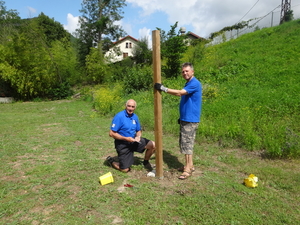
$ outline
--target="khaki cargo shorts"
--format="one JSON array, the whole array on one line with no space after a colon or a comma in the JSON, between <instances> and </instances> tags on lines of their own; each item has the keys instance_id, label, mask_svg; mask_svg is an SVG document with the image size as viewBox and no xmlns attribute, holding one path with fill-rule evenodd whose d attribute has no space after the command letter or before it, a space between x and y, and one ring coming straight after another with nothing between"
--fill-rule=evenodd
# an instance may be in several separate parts
<instances>
[{"instance_id":1,"label":"khaki cargo shorts","mask_svg":"<svg viewBox=\"0 0 300 225\"><path fill-rule=\"evenodd\" d=\"M193 154L194 143L197 129L198 129L199 123L194 123L182 121L180 121L180 136L179 140L180 152L184 154L191 155Z\"/></svg>"}]
</instances>

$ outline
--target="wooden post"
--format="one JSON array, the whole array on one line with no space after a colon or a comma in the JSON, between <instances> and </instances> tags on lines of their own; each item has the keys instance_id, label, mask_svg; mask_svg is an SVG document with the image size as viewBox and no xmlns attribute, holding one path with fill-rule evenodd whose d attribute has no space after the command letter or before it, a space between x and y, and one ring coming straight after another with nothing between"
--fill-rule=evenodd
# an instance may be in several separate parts
<instances>
[{"instance_id":1,"label":"wooden post","mask_svg":"<svg viewBox=\"0 0 300 225\"><path fill-rule=\"evenodd\" d=\"M155 153L156 163L156 175L159 179L163 179L163 158L162 137L162 97L161 93L157 90L154 90L154 99L155 131L155 139L156 149ZM161 83L161 65L160 44L160 32L159 30L156 30L152 31L152 38L153 60L154 83Z\"/></svg>"}]
</instances>

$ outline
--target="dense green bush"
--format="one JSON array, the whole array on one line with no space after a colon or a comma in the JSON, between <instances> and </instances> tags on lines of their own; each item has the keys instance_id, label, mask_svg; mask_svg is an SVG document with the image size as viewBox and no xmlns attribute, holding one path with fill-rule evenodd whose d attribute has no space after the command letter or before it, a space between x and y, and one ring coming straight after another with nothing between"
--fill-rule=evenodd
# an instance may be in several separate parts
<instances>
[{"instance_id":1,"label":"dense green bush","mask_svg":"<svg viewBox=\"0 0 300 225\"><path fill-rule=\"evenodd\" d=\"M153 80L153 72L151 68L147 66L141 67L138 65L128 69L121 79L123 79L124 89L125 93L129 94L130 93L136 93L134 92L149 90L149 88L153 88L151 87Z\"/></svg>"},{"instance_id":2,"label":"dense green bush","mask_svg":"<svg viewBox=\"0 0 300 225\"><path fill-rule=\"evenodd\" d=\"M0 78L8 84L12 90L13 97L23 100L29 100L35 98L62 98L68 95L65 91L70 92L69 86L64 84L68 83L75 84L80 76L76 67L77 63L76 54L69 40L70 35L66 32L60 24L42 14L36 19L19 21L18 26L14 25L15 31L10 33L7 41L0 43Z\"/></svg>"},{"instance_id":3,"label":"dense green bush","mask_svg":"<svg viewBox=\"0 0 300 225\"><path fill-rule=\"evenodd\" d=\"M86 60L86 75L84 81L90 84L102 84L107 80L109 75L110 75L109 71L108 66L105 62L104 64L104 59L102 51L102 45L98 45L98 48L91 48L89 55L87 55Z\"/></svg>"},{"instance_id":4,"label":"dense green bush","mask_svg":"<svg viewBox=\"0 0 300 225\"><path fill-rule=\"evenodd\" d=\"M113 115L121 109L122 102L121 99L123 89L121 85L117 83L117 84L110 86L97 86L94 88L93 95L93 104L94 108L99 114L104 115Z\"/></svg>"},{"instance_id":5,"label":"dense green bush","mask_svg":"<svg viewBox=\"0 0 300 225\"><path fill-rule=\"evenodd\" d=\"M71 88L70 84L66 82L62 83L61 83L56 86L50 88L47 94L47 97L53 100L64 99L68 97L69 97L74 94L73 90Z\"/></svg>"}]
</instances>

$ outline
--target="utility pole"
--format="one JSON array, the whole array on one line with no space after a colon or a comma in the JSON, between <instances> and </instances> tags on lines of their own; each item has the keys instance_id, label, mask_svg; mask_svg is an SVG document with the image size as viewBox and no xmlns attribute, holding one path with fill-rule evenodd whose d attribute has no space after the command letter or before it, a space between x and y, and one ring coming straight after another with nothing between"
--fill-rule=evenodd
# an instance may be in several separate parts
<instances>
[{"instance_id":1,"label":"utility pole","mask_svg":"<svg viewBox=\"0 0 300 225\"><path fill-rule=\"evenodd\" d=\"M284 21L285 23L285 19L287 12L289 12L291 9L291 0L282 0L281 9L281 14L280 23L281 25Z\"/></svg>"}]
</instances>

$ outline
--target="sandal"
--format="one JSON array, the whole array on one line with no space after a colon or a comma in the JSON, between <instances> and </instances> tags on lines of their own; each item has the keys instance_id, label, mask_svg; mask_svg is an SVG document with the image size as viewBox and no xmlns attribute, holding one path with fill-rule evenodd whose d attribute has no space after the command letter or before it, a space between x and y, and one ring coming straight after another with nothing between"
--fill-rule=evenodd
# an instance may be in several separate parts
<instances>
[{"instance_id":1,"label":"sandal","mask_svg":"<svg viewBox=\"0 0 300 225\"><path fill-rule=\"evenodd\" d=\"M118 168L120 167L115 165L116 162L114 162L111 164L113 168L120 171L124 173L127 173L131 171L131 168L130 167L126 169L124 169Z\"/></svg>"},{"instance_id":2,"label":"sandal","mask_svg":"<svg viewBox=\"0 0 300 225\"><path fill-rule=\"evenodd\" d=\"M184 180L191 176L192 174L192 172L190 171L183 171L183 173L177 178L183 180Z\"/></svg>"},{"instance_id":3,"label":"sandal","mask_svg":"<svg viewBox=\"0 0 300 225\"><path fill-rule=\"evenodd\" d=\"M184 172L185 168L184 166L181 167L177 169L177 170L181 172ZM191 169L191 172L195 172L195 168L193 166Z\"/></svg>"},{"instance_id":4,"label":"sandal","mask_svg":"<svg viewBox=\"0 0 300 225\"><path fill-rule=\"evenodd\" d=\"M122 170L124 169L121 169L114 164L114 159L112 157L108 156L106 159L107 163L112 167L115 169L120 171L124 173L127 173L131 171L131 170L130 166L126 171L126 169Z\"/></svg>"}]
</instances>

